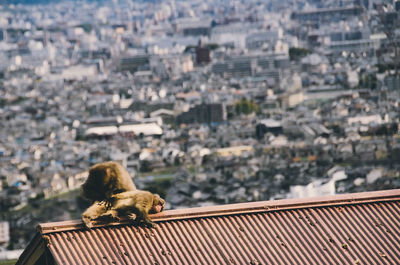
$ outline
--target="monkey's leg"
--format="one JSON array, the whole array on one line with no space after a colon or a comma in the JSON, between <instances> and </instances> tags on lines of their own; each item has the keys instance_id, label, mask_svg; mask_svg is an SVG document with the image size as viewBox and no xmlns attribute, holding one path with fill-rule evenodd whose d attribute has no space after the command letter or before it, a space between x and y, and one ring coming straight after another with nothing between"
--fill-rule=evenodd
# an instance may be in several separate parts
<instances>
[{"instance_id":1,"label":"monkey's leg","mask_svg":"<svg viewBox=\"0 0 400 265\"><path fill-rule=\"evenodd\" d=\"M110 221L108 220L115 221L113 220L118 221L121 219L118 217L118 213L117 210L113 209L110 209L106 211L106 212L99 216L99 219L106 221Z\"/></svg>"},{"instance_id":2,"label":"monkey's leg","mask_svg":"<svg viewBox=\"0 0 400 265\"><path fill-rule=\"evenodd\" d=\"M111 196L111 199L117 200L128 199L132 198L137 192L138 191L125 191L127 192L115 193Z\"/></svg>"},{"instance_id":3,"label":"monkey's leg","mask_svg":"<svg viewBox=\"0 0 400 265\"><path fill-rule=\"evenodd\" d=\"M144 226L151 228L157 227L156 226L156 225L148 216L148 214L143 211L139 211L137 215L137 219L136 217L137 222L143 221Z\"/></svg>"}]
</instances>

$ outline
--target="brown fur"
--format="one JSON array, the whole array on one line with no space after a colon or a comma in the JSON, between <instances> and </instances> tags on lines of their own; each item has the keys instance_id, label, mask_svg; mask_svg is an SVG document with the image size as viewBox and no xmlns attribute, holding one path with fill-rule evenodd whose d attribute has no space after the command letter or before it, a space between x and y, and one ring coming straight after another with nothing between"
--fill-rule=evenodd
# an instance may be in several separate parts
<instances>
[{"instance_id":1,"label":"brown fur","mask_svg":"<svg viewBox=\"0 0 400 265\"><path fill-rule=\"evenodd\" d=\"M163 211L166 202L158 195L147 191L139 190L135 190L116 194L111 197L111 208L107 209L107 207L97 204L95 204L88 208L82 215L82 219L88 228L92 227L91 221L100 219L103 220L119 220L119 218L124 217L129 219L140 225L144 225L150 227L154 227L155 225L148 216L149 213L155 213Z\"/></svg>"},{"instance_id":2,"label":"brown fur","mask_svg":"<svg viewBox=\"0 0 400 265\"><path fill-rule=\"evenodd\" d=\"M93 221L96 220L96 219L107 211L107 207L105 203L93 203L81 216L82 220L88 228L94 227L93 226Z\"/></svg>"},{"instance_id":3,"label":"brown fur","mask_svg":"<svg viewBox=\"0 0 400 265\"><path fill-rule=\"evenodd\" d=\"M123 166L116 162L111 161L97 164L90 168L88 177L86 181L82 186L82 196L93 202L98 201L103 201L108 202L113 194L116 194L122 192L135 190L136 187L127 171Z\"/></svg>"}]
</instances>

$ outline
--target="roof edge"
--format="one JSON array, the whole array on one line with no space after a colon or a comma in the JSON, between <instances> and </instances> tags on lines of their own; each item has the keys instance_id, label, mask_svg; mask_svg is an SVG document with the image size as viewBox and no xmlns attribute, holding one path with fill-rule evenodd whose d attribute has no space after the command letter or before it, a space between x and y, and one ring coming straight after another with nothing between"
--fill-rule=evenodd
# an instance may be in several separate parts
<instances>
[{"instance_id":1,"label":"roof edge","mask_svg":"<svg viewBox=\"0 0 400 265\"><path fill-rule=\"evenodd\" d=\"M18 265L23 264L32 265L44 254L46 247L42 238L42 236L38 232L34 237L25 249L18 259L15 265Z\"/></svg>"},{"instance_id":2,"label":"roof edge","mask_svg":"<svg viewBox=\"0 0 400 265\"><path fill-rule=\"evenodd\" d=\"M295 199L291 199L264 201L223 205L170 210L156 214L150 215L152 220L157 221L162 221L184 219L204 217L251 213L274 211L307 208L333 206L387 201L400 200L400 189L345 194L328 196ZM68 221L39 224L37 228L41 234L46 234L54 232L66 231L85 228L81 220L72 220ZM115 223L99 223L94 225L94 227L101 227L125 224L129 224L129 220Z\"/></svg>"}]
</instances>

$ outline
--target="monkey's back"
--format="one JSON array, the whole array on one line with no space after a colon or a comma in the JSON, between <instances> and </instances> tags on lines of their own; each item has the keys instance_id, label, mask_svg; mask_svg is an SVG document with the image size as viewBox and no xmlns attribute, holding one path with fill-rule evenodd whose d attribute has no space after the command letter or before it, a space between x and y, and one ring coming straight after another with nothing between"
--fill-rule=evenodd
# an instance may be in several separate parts
<instances>
[{"instance_id":1,"label":"monkey's back","mask_svg":"<svg viewBox=\"0 0 400 265\"><path fill-rule=\"evenodd\" d=\"M101 201L107 199L107 194L114 194L126 191L131 191L136 189L135 185L132 180L129 174L125 168L117 162L110 161L97 164L90 168L88 177L86 181L82 186L83 196L90 200L95 201Z\"/></svg>"},{"instance_id":2,"label":"monkey's back","mask_svg":"<svg viewBox=\"0 0 400 265\"><path fill-rule=\"evenodd\" d=\"M136 190L132 191L128 191L116 194L113 197L113 208L119 209L124 208L128 208L132 210L143 210L147 213L151 208L153 204L154 194L148 191L142 190Z\"/></svg>"}]
</instances>

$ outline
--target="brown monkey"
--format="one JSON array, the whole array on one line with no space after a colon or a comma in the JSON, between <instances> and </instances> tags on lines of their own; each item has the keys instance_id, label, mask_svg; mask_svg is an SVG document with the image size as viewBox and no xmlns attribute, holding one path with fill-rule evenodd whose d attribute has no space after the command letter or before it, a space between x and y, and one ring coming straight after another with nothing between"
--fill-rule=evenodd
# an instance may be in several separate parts
<instances>
[{"instance_id":1,"label":"brown monkey","mask_svg":"<svg viewBox=\"0 0 400 265\"><path fill-rule=\"evenodd\" d=\"M107 204L109 204L109 201L112 195L122 192L136 190L135 184L133 183L132 179L127 171L123 166L116 162L111 161L107 162L99 163L89 169L89 174L87 179L82 186L82 196L88 199L93 202L98 201L98 202L103 201Z\"/></svg>"},{"instance_id":2,"label":"brown monkey","mask_svg":"<svg viewBox=\"0 0 400 265\"><path fill-rule=\"evenodd\" d=\"M157 213L163 211L165 206L165 202L158 194L154 194L148 191L138 190L120 193L113 195L111 199L112 201L112 205L111 209L107 211L105 215L109 215L114 218L123 216L135 221L139 225L142 221L145 226L154 227L155 225L151 220L147 214Z\"/></svg>"},{"instance_id":3,"label":"brown monkey","mask_svg":"<svg viewBox=\"0 0 400 265\"><path fill-rule=\"evenodd\" d=\"M95 204L88 208L82 216L82 219L89 228L92 226L91 221L100 219L103 220L119 220L122 216L133 221L138 225L142 224L149 227L154 227L155 225L148 216L149 213L157 213L163 211L166 202L158 195L147 191L138 190L115 194L110 199L112 207L108 209Z\"/></svg>"}]
</instances>

